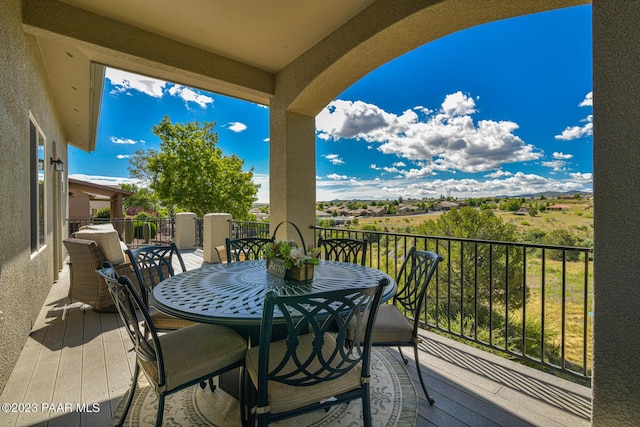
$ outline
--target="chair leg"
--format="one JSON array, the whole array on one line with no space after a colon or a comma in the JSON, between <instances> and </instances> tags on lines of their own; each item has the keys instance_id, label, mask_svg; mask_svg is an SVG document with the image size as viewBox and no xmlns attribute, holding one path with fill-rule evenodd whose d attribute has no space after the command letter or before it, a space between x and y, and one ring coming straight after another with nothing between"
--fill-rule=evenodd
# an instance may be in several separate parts
<instances>
[{"instance_id":1,"label":"chair leg","mask_svg":"<svg viewBox=\"0 0 640 427\"><path fill-rule=\"evenodd\" d=\"M163 394L158 394L158 409L156 423L156 427L162 427L163 416L165 399L165 395Z\"/></svg>"},{"instance_id":2,"label":"chair leg","mask_svg":"<svg viewBox=\"0 0 640 427\"><path fill-rule=\"evenodd\" d=\"M362 398L363 412L363 421L365 427L371 427L372 425L371 405L370 402L370 386L367 382L362 386L364 389Z\"/></svg>"},{"instance_id":3,"label":"chair leg","mask_svg":"<svg viewBox=\"0 0 640 427\"><path fill-rule=\"evenodd\" d=\"M129 389L129 393L125 407L121 416L117 423L116 422L116 427L122 426L125 420L132 403L134 395L136 390L138 377L139 373L139 366L136 361L133 374L131 385Z\"/></svg>"},{"instance_id":4,"label":"chair leg","mask_svg":"<svg viewBox=\"0 0 640 427\"><path fill-rule=\"evenodd\" d=\"M398 346L398 350L400 355L402 359L405 364L408 364L408 360L403 354L402 350L400 346Z\"/></svg>"},{"instance_id":5,"label":"chair leg","mask_svg":"<svg viewBox=\"0 0 640 427\"><path fill-rule=\"evenodd\" d=\"M418 346L414 344L414 349L416 368L417 369L422 388L428 401L431 406L433 405L435 401L430 395L425 385L422 372L421 367L419 360L419 355Z\"/></svg>"}]
</instances>

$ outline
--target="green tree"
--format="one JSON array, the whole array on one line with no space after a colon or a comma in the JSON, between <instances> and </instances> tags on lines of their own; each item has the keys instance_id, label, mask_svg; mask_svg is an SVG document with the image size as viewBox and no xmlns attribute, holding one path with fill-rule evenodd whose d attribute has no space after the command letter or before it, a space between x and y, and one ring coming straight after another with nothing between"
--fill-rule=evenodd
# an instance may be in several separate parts
<instances>
[{"instance_id":1,"label":"green tree","mask_svg":"<svg viewBox=\"0 0 640 427\"><path fill-rule=\"evenodd\" d=\"M149 186L164 204L191 211L200 216L213 212L228 212L236 219L250 219L249 211L256 200L256 196L259 186L253 183L253 167L247 173L242 170L244 161L235 155L224 156L218 145L218 134L214 130L215 123L206 122L202 125L198 122L172 124L168 116L165 116L160 123L154 126L153 133L161 139L160 150L137 151L131 160L129 170L132 176L136 178L149 180Z\"/></svg>"},{"instance_id":2,"label":"green tree","mask_svg":"<svg viewBox=\"0 0 640 427\"><path fill-rule=\"evenodd\" d=\"M518 199L512 198L514 199L509 199L504 203L501 205L501 209L502 209L509 212L516 212L521 208L522 204L522 202Z\"/></svg>"},{"instance_id":3,"label":"green tree","mask_svg":"<svg viewBox=\"0 0 640 427\"><path fill-rule=\"evenodd\" d=\"M137 207L144 211L156 211L158 206L158 201L154 194L146 187L139 188L136 184L130 184L124 183L120 185L123 190L134 192L135 194L123 199L123 206L126 212L131 207Z\"/></svg>"},{"instance_id":4,"label":"green tree","mask_svg":"<svg viewBox=\"0 0 640 427\"><path fill-rule=\"evenodd\" d=\"M520 308L523 303L522 263L523 257L522 249L514 246L467 242L463 240L451 242L448 252L450 270L443 269L438 273L443 275L441 283L454 283L450 290L441 292L450 292L450 297L441 299L441 304L437 309L447 313L462 313L467 316L476 311L475 299L477 295L478 328L489 324L489 316L495 316L496 308ZM443 214L436 220L428 220L418 225L416 233L429 236L446 236L466 239L511 242L516 242L518 237L516 229L513 225L504 222L490 210L479 210L469 207L462 207ZM435 292L435 286L429 292ZM489 310L493 306L494 314Z\"/></svg>"}]
</instances>

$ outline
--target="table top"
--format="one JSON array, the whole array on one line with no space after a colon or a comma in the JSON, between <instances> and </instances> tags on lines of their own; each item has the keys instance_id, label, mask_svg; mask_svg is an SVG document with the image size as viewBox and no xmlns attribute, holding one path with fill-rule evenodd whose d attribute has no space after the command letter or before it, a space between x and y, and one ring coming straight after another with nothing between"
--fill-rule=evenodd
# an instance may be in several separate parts
<instances>
[{"instance_id":1,"label":"table top","mask_svg":"<svg viewBox=\"0 0 640 427\"><path fill-rule=\"evenodd\" d=\"M320 261L320 265L315 266L313 280L301 282L280 278L268 273L264 259L224 264L211 264L173 276L159 283L154 289L150 298L151 304L162 312L185 319L203 323L238 325L238 324L259 325L261 320L264 297L268 291L275 290L281 295L297 295L322 292L341 289L357 288L376 285L380 279L386 278L390 281L383 291L382 301L386 301L394 295L397 286L393 278L380 270L356 264L332 261Z\"/></svg>"}]
</instances>

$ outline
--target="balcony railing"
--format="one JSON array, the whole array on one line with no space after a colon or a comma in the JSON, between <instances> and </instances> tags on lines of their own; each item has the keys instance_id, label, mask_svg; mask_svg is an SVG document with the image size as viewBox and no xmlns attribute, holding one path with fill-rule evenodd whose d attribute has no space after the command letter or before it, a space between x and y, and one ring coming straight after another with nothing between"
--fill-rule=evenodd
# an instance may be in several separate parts
<instances>
[{"instance_id":1,"label":"balcony railing","mask_svg":"<svg viewBox=\"0 0 640 427\"><path fill-rule=\"evenodd\" d=\"M166 244L172 242L175 238L175 217L157 218L149 218L101 219L102 218L85 219L69 219L69 237L84 225L111 223L128 246L135 246L151 244Z\"/></svg>"},{"instance_id":2,"label":"balcony railing","mask_svg":"<svg viewBox=\"0 0 640 427\"><path fill-rule=\"evenodd\" d=\"M436 252L445 258L429 286L425 308L419 320L429 328L521 360L528 364L569 377L583 384L589 384L592 370L591 323L593 308L593 248L587 248L404 234L337 228L313 227L317 237L347 237L368 240L367 265L384 271L396 278L405 255L411 246ZM231 236L248 235L262 237L270 237L267 223L233 221L232 230L238 233Z\"/></svg>"}]
</instances>

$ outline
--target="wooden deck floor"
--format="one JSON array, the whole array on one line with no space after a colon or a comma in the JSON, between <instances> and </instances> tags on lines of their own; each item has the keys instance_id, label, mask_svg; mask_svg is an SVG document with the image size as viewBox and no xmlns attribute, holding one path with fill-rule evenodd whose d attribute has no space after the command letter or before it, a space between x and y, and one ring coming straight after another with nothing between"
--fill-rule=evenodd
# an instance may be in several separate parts
<instances>
[{"instance_id":1,"label":"wooden deck floor","mask_svg":"<svg viewBox=\"0 0 640 427\"><path fill-rule=\"evenodd\" d=\"M0 412L0 426L110 426L113 411L129 385L133 360L129 338L114 314L96 313L79 302L70 304L67 297L69 272L66 266L58 282L54 284L7 384L0 395L0 403L21 404L19 412ZM422 393L411 351L404 353L411 358L408 368L420 397L417 426L590 426L591 394L589 389L428 332L424 332L425 339L421 347L421 363L430 392L436 401L434 406L429 406ZM188 269L202 265L202 254L196 251L183 253ZM85 411L78 411L78 404L84 407Z\"/></svg>"}]
</instances>

